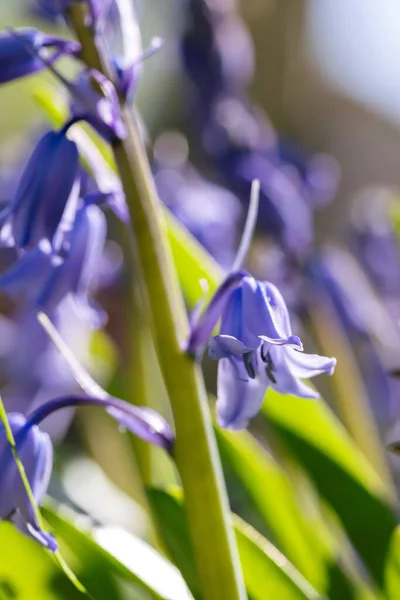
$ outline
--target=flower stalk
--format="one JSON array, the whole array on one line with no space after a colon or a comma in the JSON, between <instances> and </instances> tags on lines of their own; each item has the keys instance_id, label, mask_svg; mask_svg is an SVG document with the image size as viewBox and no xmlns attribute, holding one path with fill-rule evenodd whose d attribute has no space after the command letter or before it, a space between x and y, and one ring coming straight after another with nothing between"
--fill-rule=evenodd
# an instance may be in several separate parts
<instances>
[{"instance_id":1,"label":"flower stalk","mask_svg":"<svg viewBox=\"0 0 400 600\"><path fill-rule=\"evenodd\" d=\"M244 600L246 596L238 554L234 538L228 501L208 407L205 388L199 366L183 350L189 331L185 308L159 208L159 202L135 119L127 108L122 106L122 117L127 130L126 138L112 143L113 153L126 198L134 234L138 266L144 277L146 298L157 355L171 403L176 431L176 442L172 453L181 478L185 496L185 505L199 579L204 600L218 600L223 597L232 600ZM82 47L81 56L89 68L94 68L108 75L108 67L97 46L101 41L95 40L92 32L85 26L85 6L74 2L69 8L69 21Z\"/></svg>"}]
</instances>

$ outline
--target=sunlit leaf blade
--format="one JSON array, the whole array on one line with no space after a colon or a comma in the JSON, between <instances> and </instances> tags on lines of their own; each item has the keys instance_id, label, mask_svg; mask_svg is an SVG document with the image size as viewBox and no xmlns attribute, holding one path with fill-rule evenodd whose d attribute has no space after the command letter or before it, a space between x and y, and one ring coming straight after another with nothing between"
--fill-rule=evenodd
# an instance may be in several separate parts
<instances>
[{"instance_id":1,"label":"sunlit leaf blade","mask_svg":"<svg viewBox=\"0 0 400 600\"><path fill-rule=\"evenodd\" d=\"M294 458L306 471L321 495L338 515L348 535L377 585L383 587L385 560L396 523L396 518L384 494L383 485L362 454L356 448L344 430L323 402L311 402L271 393L263 406L263 411L273 432L277 434L291 452Z\"/></svg>"},{"instance_id":2,"label":"sunlit leaf blade","mask_svg":"<svg viewBox=\"0 0 400 600\"><path fill-rule=\"evenodd\" d=\"M278 598L282 600L315 600L321 597L313 588L279 551L262 536L254 531L251 527L238 518L234 518L235 531L247 589L249 596L252 600L263 600L267 598ZM180 569L194 596L198 600L200 596L184 510L182 496L179 490L175 490L171 493L160 489L151 488L147 491L159 528L160 533L170 555Z\"/></svg>"},{"instance_id":3,"label":"sunlit leaf blade","mask_svg":"<svg viewBox=\"0 0 400 600\"><path fill-rule=\"evenodd\" d=\"M399 597L400 583L400 528L398 525L393 534L390 547L389 552L386 558L385 573L385 589L387 600L395 600Z\"/></svg>"},{"instance_id":4,"label":"sunlit leaf blade","mask_svg":"<svg viewBox=\"0 0 400 600\"><path fill-rule=\"evenodd\" d=\"M217 428L216 432L223 463L236 473L238 485L244 488L264 521L267 529L271 531L274 540L285 554L312 584L321 592L327 592L331 587L340 586L340 590L349 592L352 586L337 563L335 544L325 528L321 518L310 518L299 503L288 476L270 455L248 432L231 432Z\"/></svg>"},{"instance_id":5,"label":"sunlit leaf blade","mask_svg":"<svg viewBox=\"0 0 400 600\"><path fill-rule=\"evenodd\" d=\"M250 526L236 516L234 522L240 557L246 583L247 591L253 600L264 600L267 589L271 598L279 598L283 600L302 599L306 598L316 600L322 597L301 575L285 557L281 552Z\"/></svg>"},{"instance_id":6,"label":"sunlit leaf blade","mask_svg":"<svg viewBox=\"0 0 400 600\"><path fill-rule=\"evenodd\" d=\"M94 530L99 540L99 544L87 533L79 529L72 523L48 507L43 510L44 517L49 522L62 549L91 595L98 600L117 600L122 596L115 582L115 576L132 585L135 592L134 597L138 600L176 600L192 600L189 592L184 592L186 588L182 579L174 567L153 549L144 542L125 532L109 531L105 529ZM176 591L179 586L179 595Z\"/></svg>"}]
</instances>

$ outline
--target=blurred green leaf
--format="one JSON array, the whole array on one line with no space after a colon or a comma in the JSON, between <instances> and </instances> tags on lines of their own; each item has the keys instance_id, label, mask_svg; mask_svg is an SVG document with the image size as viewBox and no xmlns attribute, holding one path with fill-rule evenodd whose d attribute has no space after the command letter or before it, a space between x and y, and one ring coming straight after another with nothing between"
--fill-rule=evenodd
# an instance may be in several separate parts
<instances>
[{"instance_id":1,"label":"blurred green leaf","mask_svg":"<svg viewBox=\"0 0 400 600\"><path fill-rule=\"evenodd\" d=\"M238 518L234 518L235 531L247 589L252 600L265 600L265 598L276 598L280 600L315 600L321 597L302 576L277 549L251 527ZM158 523L160 533L169 553L182 573L195 598L199 600L201 596L194 565L190 540L188 532L182 496L180 489L170 493L160 489L152 488L148 490L149 499Z\"/></svg>"},{"instance_id":2,"label":"blurred green leaf","mask_svg":"<svg viewBox=\"0 0 400 600\"><path fill-rule=\"evenodd\" d=\"M398 525L393 534L388 554L386 558L385 575L385 589L387 600L397 600L399 596L400 586L400 528Z\"/></svg>"},{"instance_id":3,"label":"blurred green leaf","mask_svg":"<svg viewBox=\"0 0 400 600\"><path fill-rule=\"evenodd\" d=\"M294 459L301 465L315 485L320 494L335 511L343 525L348 535L377 585L382 587L384 582L385 560L396 523L395 515L384 493L383 485L367 461L351 440L345 430L322 401L311 402L277 394L270 390L263 406L263 412L271 429L290 451Z\"/></svg>"},{"instance_id":4,"label":"blurred green leaf","mask_svg":"<svg viewBox=\"0 0 400 600\"><path fill-rule=\"evenodd\" d=\"M98 539L107 542L106 546L114 548L112 553L106 550L87 533L79 529L72 523L51 509L47 507L42 510L44 516L53 529L62 551L89 593L97 600L117 600L125 597L121 591L121 586L117 585L116 576L123 581L132 584L135 591L134 600L176 600L190 600L190 593L176 592L177 585L181 591L185 586L174 566L167 561L145 542L122 530L110 531L101 528L97 533Z\"/></svg>"},{"instance_id":5,"label":"blurred green leaf","mask_svg":"<svg viewBox=\"0 0 400 600\"><path fill-rule=\"evenodd\" d=\"M0 525L0 600L83 600L86 596L78 591L65 576L49 553L36 542L20 533L13 525L3 521Z\"/></svg>"},{"instance_id":6,"label":"blurred green leaf","mask_svg":"<svg viewBox=\"0 0 400 600\"><path fill-rule=\"evenodd\" d=\"M352 597L352 585L337 563L337 553L334 540L325 527L321 517L311 516L299 502L289 477L268 452L247 432L231 432L216 428L217 439L224 466L229 466L235 473L240 486L244 487L248 494L280 548L309 581L321 592L327 593L331 589L330 597L339 599ZM339 591L333 593L334 589Z\"/></svg>"}]
</instances>

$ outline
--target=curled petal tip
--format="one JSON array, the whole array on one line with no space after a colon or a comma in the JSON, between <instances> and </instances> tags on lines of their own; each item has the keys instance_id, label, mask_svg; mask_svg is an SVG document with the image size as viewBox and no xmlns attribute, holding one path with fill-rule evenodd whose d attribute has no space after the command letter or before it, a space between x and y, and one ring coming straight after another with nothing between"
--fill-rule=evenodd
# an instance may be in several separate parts
<instances>
[{"instance_id":1,"label":"curled petal tip","mask_svg":"<svg viewBox=\"0 0 400 600\"><path fill-rule=\"evenodd\" d=\"M333 357L331 357L330 360L330 364L327 368L327 369L326 373L329 375L333 375L334 372L336 367L337 361L337 359Z\"/></svg>"},{"instance_id":2,"label":"curled petal tip","mask_svg":"<svg viewBox=\"0 0 400 600\"><path fill-rule=\"evenodd\" d=\"M31 524L27 522L26 527L30 535L36 540L44 547L52 553L56 553L58 550L58 544L54 537L50 534L42 530L35 527Z\"/></svg>"},{"instance_id":3,"label":"curled petal tip","mask_svg":"<svg viewBox=\"0 0 400 600\"><path fill-rule=\"evenodd\" d=\"M296 347L300 350L303 351L303 345L300 338L297 336L293 335L288 338L289 344Z\"/></svg>"}]
</instances>

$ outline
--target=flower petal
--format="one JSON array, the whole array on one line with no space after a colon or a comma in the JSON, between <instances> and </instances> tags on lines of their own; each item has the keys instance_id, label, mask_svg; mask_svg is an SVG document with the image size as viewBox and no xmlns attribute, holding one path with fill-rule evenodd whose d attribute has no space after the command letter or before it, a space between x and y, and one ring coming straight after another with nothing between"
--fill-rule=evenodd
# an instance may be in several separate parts
<instances>
[{"instance_id":1,"label":"flower petal","mask_svg":"<svg viewBox=\"0 0 400 600\"><path fill-rule=\"evenodd\" d=\"M10 219L12 227L12 232L17 248L34 248L43 238L51 242L62 220L64 213L68 213L68 221L69 225L74 220L79 197L79 153L75 143L67 138L63 132L57 132L49 131L40 140L28 161L18 185L10 207ZM57 244L61 246L62 240Z\"/></svg>"},{"instance_id":2,"label":"flower petal","mask_svg":"<svg viewBox=\"0 0 400 600\"><path fill-rule=\"evenodd\" d=\"M260 378L251 379L248 375L246 369L242 360L233 358L224 358L220 360L218 368L218 386L217 410L218 422L221 427L236 430L238 430L246 428L250 419L256 415L260 408L268 386L268 382Z\"/></svg>"},{"instance_id":3,"label":"flower petal","mask_svg":"<svg viewBox=\"0 0 400 600\"><path fill-rule=\"evenodd\" d=\"M211 336L214 329L232 293L240 285L242 280L247 275L243 272L239 271L230 274L223 282L214 294L208 306L191 331L187 347L187 352L194 356L201 351Z\"/></svg>"},{"instance_id":4,"label":"flower petal","mask_svg":"<svg viewBox=\"0 0 400 600\"><path fill-rule=\"evenodd\" d=\"M285 353L285 349L275 346L271 346L269 352L272 364L271 369L274 381L269 377L273 389L282 394L297 396L297 397L309 399L316 399L320 397L318 392L305 384L292 373ZM267 373L264 377L268 377Z\"/></svg>"},{"instance_id":5,"label":"flower petal","mask_svg":"<svg viewBox=\"0 0 400 600\"><path fill-rule=\"evenodd\" d=\"M12 297L17 298L24 295L30 298L35 296L51 272L52 268L50 255L44 252L39 247L25 254L15 263L0 276L0 289Z\"/></svg>"},{"instance_id":6,"label":"flower petal","mask_svg":"<svg viewBox=\"0 0 400 600\"><path fill-rule=\"evenodd\" d=\"M267 282L259 282L251 277L246 277L242 283L243 305L243 319L249 332L259 337L263 336L268 340L272 340L277 344L279 339L283 343L288 343L292 336L288 312L284 299L278 290L274 285Z\"/></svg>"},{"instance_id":7,"label":"flower petal","mask_svg":"<svg viewBox=\"0 0 400 600\"><path fill-rule=\"evenodd\" d=\"M331 358L314 354L309 354L300 352L287 346L284 350L286 357L286 363L294 377L304 379L312 378L318 375L324 374L332 375L337 361L335 358Z\"/></svg>"},{"instance_id":8,"label":"flower petal","mask_svg":"<svg viewBox=\"0 0 400 600\"><path fill-rule=\"evenodd\" d=\"M231 356L237 356L237 357L256 349L259 344L257 344L255 348L248 347L235 337L227 335L219 335L212 338L209 343L209 357L214 360L218 360L224 358L228 358Z\"/></svg>"}]
</instances>

